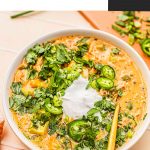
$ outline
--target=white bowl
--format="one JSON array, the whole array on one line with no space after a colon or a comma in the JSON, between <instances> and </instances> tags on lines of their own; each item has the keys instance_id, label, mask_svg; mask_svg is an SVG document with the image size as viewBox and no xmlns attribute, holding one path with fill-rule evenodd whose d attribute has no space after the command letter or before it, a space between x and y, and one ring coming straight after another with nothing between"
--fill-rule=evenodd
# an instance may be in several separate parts
<instances>
[{"instance_id":1,"label":"white bowl","mask_svg":"<svg viewBox=\"0 0 150 150\"><path fill-rule=\"evenodd\" d=\"M8 102L9 96L9 89L14 73L28 49L35 45L36 43L40 43L63 36L72 35L76 35L91 36L103 39L107 41L109 41L116 46L121 48L121 49L125 50L135 63L138 67L142 74L146 84L147 88L148 99L147 108L147 116L131 140L125 144L119 149L124 150L126 150L132 147L142 136L148 127L150 120L150 72L147 66L143 60L134 49L125 42L115 36L105 32L97 30L87 29L71 29L67 30L63 30L52 33L46 35L41 37L35 41L33 42L25 48L20 51L20 52L14 60L12 64L11 64L7 73L4 85L4 89L3 94L4 94L3 99L3 106L6 117L10 125L14 132L20 139L25 145L31 149L38 149L38 147L31 143L22 133L18 128L12 117L12 115L9 109L9 100Z\"/></svg>"}]
</instances>

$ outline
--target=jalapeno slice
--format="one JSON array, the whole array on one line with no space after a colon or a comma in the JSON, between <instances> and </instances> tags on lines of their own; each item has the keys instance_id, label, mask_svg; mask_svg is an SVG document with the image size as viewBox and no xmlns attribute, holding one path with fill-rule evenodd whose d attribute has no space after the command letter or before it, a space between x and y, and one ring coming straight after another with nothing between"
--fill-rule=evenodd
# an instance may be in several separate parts
<instances>
[{"instance_id":1,"label":"jalapeno slice","mask_svg":"<svg viewBox=\"0 0 150 150\"><path fill-rule=\"evenodd\" d=\"M106 65L102 67L101 72L102 76L107 78L110 79L114 79L115 77L115 72L113 68L108 65Z\"/></svg>"},{"instance_id":2,"label":"jalapeno slice","mask_svg":"<svg viewBox=\"0 0 150 150\"><path fill-rule=\"evenodd\" d=\"M74 141L78 142L82 140L82 138L83 140L85 136L89 127L90 127L90 123L84 120L78 120L80 119L76 120L75 120L69 123L68 126L68 134Z\"/></svg>"},{"instance_id":3,"label":"jalapeno slice","mask_svg":"<svg viewBox=\"0 0 150 150\"><path fill-rule=\"evenodd\" d=\"M50 104L46 104L45 106L47 111L53 114L58 115L62 113L62 107L54 107L54 106Z\"/></svg>"},{"instance_id":4,"label":"jalapeno slice","mask_svg":"<svg viewBox=\"0 0 150 150\"><path fill-rule=\"evenodd\" d=\"M141 46L141 47L144 53L148 55L149 57L150 55L150 38L145 39L142 43Z\"/></svg>"},{"instance_id":5,"label":"jalapeno slice","mask_svg":"<svg viewBox=\"0 0 150 150\"><path fill-rule=\"evenodd\" d=\"M114 86L114 82L110 79L103 77L101 77L97 79L98 86L103 89L109 90L110 89Z\"/></svg>"}]
</instances>

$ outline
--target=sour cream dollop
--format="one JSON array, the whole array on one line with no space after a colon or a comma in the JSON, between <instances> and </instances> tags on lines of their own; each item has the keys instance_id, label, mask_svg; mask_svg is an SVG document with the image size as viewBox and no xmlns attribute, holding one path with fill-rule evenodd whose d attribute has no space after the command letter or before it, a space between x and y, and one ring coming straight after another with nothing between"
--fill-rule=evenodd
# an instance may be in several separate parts
<instances>
[{"instance_id":1,"label":"sour cream dollop","mask_svg":"<svg viewBox=\"0 0 150 150\"><path fill-rule=\"evenodd\" d=\"M66 89L65 94L62 98L63 98L63 105L62 103L64 113L70 117L77 119L81 117L87 113L91 108L93 108L95 102L102 99L102 97L92 88L90 88L86 89L87 85L88 85L89 81L81 76L78 79L73 82L71 86Z\"/></svg>"}]
</instances>

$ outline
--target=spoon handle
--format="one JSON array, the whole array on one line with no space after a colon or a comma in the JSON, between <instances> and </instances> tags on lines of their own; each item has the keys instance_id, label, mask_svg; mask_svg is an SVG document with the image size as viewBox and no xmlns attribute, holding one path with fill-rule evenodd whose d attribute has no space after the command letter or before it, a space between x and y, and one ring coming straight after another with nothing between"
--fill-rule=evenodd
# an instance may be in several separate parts
<instances>
[{"instance_id":1,"label":"spoon handle","mask_svg":"<svg viewBox=\"0 0 150 150\"><path fill-rule=\"evenodd\" d=\"M120 107L118 103L115 110L115 111L113 120L111 129L110 134L108 145L108 146L107 150L114 150L115 149L116 137L117 131L118 119L119 109Z\"/></svg>"}]
</instances>

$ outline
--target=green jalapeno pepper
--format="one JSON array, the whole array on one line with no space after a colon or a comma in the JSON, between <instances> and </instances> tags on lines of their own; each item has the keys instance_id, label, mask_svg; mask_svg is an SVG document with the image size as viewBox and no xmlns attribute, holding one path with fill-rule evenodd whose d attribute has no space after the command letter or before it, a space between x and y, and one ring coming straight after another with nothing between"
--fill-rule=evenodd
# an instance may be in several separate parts
<instances>
[{"instance_id":1,"label":"green jalapeno pepper","mask_svg":"<svg viewBox=\"0 0 150 150\"><path fill-rule=\"evenodd\" d=\"M102 76L107 78L110 79L114 79L115 77L115 72L113 68L107 65L106 65L102 67L101 72Z\"/></svg>"},{"instance_id":2,"label":"green jalapeno pepper","mask_svg":"<svg viewBox=\"0 0 150 150\"><path fill-rule=\"evenodd\" d=\"M141 44L141 47L144 53L148 55L149 57L150 55L150 38L145 39Z\"/></svg>"},{"instance_id":3,"label":"green jalapeno pepper","mask_svg":"<svg viewBox=\"0 0 150 150\"><path fill-rule=\"evenodd\" d=\"M97 79L97 83L100 88L108 90L112 88L114 86L114 82L110 79L103 77L101 77Z\"/></svg>"},{"instance_id":4,"label":"green jalapeno pepper","mask_svg":"<svg viewBox=\"0 0 150 150\"><path fill-rule=\"evenodd\" d=\"M82 140L82 138L83 140L86 134L88 129L89 129L90 125L90 123L84 120L78 120L80 119L76 120L75 120L69 123L68 126L68 134L74 141L78 142Z\"/></svg>"}]
</instances>

